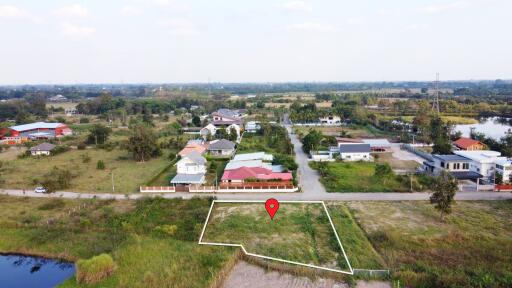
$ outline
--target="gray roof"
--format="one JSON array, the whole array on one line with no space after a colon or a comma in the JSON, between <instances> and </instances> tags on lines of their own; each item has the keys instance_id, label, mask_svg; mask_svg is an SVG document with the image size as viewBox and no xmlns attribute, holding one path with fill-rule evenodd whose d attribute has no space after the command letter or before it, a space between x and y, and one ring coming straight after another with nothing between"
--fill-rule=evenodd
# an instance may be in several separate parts
<instances>
[{"instance_id":1,"label":"gray roof","mask_svg":"<svg viewBox=\"0 0 512 288\"><path fill-rule=\"evenodd\" d=\"M30 151L51 151L57 146L50 143L44 143L37 145L31 148L30 147Z\"/></svg>"},{"instance_id":2,"label":"gray roof","mask_svg":"<svg viewBox=\"0 0 512 288\"><path fill-rule=\"evenodd\" d=\"M182 158L187 158L189 159L198 165L204 165L207 161L201 154L196 151L193 151L189 153L184 157Z\"/></svg>"},{"instance_id":3,"label":"gray roof","mask_svg":"<svg viewBox=\"0 0 512 288\"><path fill-rule=\"evenodd\" d=\"M228 140L224 139L219 139L221 140L210 142L208 149L209 150L230 150L234 149L236 144Z\"/></svg>"},{"instance_id":4,"label":"gray roof","mask_svg":"<svg viewBox=\"0 0 512 288\"><path fill-rule=\"evenodd\" d=\"M54 123L40 122L36 122L34 123L26 124L14 126L10 127L10 129L18 131L25 131L39 129L54 129L64 124L60 123Z\"/></svg>"},{"instance_id":5,"label":"gray roof","mask_svg":"<svg viewBox=\"0 0 512 288\"><path fill-rule=\"evenodd\" d=\"M443 161L450 162L455 162L453 161L462 162L470 162L471 160L467 158L457 155L440 155L436 154L432 156Z\"/></svg>"},{"instance_id":6,"label":"gray roof","mask_svg":"<svg viewBox=\"0 0 512 288\"><path fill-rule=\"evenodd\" d=\"M339 145L340 153L367 153L371 152L370 145L371 144L344 144L346 145Z\"/></svg>"},{"instance_id":7,"label":"gray roof","mask_svg":"<svg viewBox=\"0 0 512 288\"><path fill-rule=\"evenodd\" d=\"M481 178L483 178L483 175L473 171L450 171L450 174L454 177L459 180L475 180Z\"/></svg>"},{"instance_id":8,"label":"gray roof","mask_svg":"<svg viewBox=\"0 0 512 288\"><path fill-rule=\"evenodd\" d=\"M205 174L178 174L169 182L172 184L201 184L204 182Z\"/></svg>"}]
</instances>

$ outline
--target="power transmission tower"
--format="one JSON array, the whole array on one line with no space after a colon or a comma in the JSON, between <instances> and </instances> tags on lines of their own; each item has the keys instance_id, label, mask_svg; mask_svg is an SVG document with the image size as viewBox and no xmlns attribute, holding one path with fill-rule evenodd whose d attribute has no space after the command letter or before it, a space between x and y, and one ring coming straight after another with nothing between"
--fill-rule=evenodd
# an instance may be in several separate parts
<instances>
[{"instance_id":1,"label":"power transmission tower","mask_svg":"<svg viewBox=\"0 0 512 288\"><path fill-rule=\"evenodd\" d=\"M434 96L432 110L438 114L440 113L439 102L439 73L436 73L436 80L434 83Z\"/></svg>"}]
</instances>

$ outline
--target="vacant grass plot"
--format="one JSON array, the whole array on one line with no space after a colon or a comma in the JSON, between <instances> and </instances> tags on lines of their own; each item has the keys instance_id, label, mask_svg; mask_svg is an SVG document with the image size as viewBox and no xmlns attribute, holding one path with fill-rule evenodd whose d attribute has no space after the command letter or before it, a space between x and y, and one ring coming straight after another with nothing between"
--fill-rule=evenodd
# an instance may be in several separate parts
<instances>
[{"instance_id":1,"label":"vacant grass plot","mask_svg":"<svg viewBox=\"0 0 512 288\"><path fill-rule=\"evenodd\" d=\"M111 276L93 285L79 285L73 277L60 286L67 287L209 287L220 277L224 267L235 259L236 249L229 247L213 247L198 245L197 240L210 206L210 199L172 200L158 198L133 201L108 201L93 199L87 200L43 199L0 196L0 253L21 253L46 256L52 258L61 258L72 261L89 258L104 253L111 255L117 267Z\"/></svg>"},{"instance_id":2,"label":"vacant grass plot","mask_svg":"<svg viewBox=\"0 0 512 288\"><path fill-rule=\"evenodd\" d=\"M247 252L286 260L335 269L339 269L349 272L349 268L339 246L322 204L300 203L281 203L279 210L272 221L265 210L264 203L221 203L216 201L202 240L204 242L239 244L243 245Z\"/></svg>"},{"instance_id":3,"label":"vacant grass plot","mask_svg":"<svg viewBox=\"0 0 512 288\"><path fill-rule=\"evenodd\" d=\"M137 192L140 185L143 185L153 177L163 170L171 162L164 156L141 163L135 162L127 151L116 149L109 151L101 149L87 149L85 150L71 150L55 156L34 158L30 157L5 162L1 169L2 175L5 182L1 185L7 188L32 189L40 182L44 175L50 172L53 167L69 170L73 175L68 191L74 191L112 193L112 172L114 175L115 192L123 194ZM105 165L105 170L97 169L97 163L101 159Z\"/></svg>"},{"instance_id":4,"label":"vacant grass plot","mask_svg":"<svg viewBox=\"0 0 512 288\"><path fill-rule=\"evenodd\" d=\"M426 202L346 202L356 219L363 227L372 243L393 272L393 277L399 279L402 285L410 287L512 287L512 228L511 224L512 214L512 201L489 201L487 202L459 202L454 206L452 214L448 216L445 222L440 221L439 212Z\"/></svg>"}]
</instances>

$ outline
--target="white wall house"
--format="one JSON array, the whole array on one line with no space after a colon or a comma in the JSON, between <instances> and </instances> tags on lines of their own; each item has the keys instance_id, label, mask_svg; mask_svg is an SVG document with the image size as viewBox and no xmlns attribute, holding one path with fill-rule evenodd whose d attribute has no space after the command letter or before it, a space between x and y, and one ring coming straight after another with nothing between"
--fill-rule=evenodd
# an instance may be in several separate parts
<instances>
[{"instance_id":1,"label":"white wall house","mask_svg":"<svg viewBox=\"0 0 512 288\"><path fill-rule=\"evenodd\" d=\"M338 116L324 116L326 117L321 117L319 118L319 122L323 125L333 125L331 126L337 125L341 125L341 118Z\"/></svg>"},{"instance_id":2,"label":"white wall house","mask_svg":"<svg viewBox=\"0 0 512 288\"><path fill-rule=\"evenodd\" d=\"M340 156L340 160L341 159L345 161L372 161L372 159L370 155L371 150L369 144L341 144L343 145L339 145Z\"/></svg>"},{"instance_id":3,"label":"white wall house","mask_svg":"<svg viewBox=\"0 0 512 288\"><path fill-rule=\"evenodd\" d=\"M480 174L485 178L492 179L494 178L495 168L495 163L502 160L506 160L506 157L500 157L501 153L496 151L488 150L478 150L468 151L461 150L455 151L453 153L472 160L470 164L470 171L476 172Z\"/></svg>"},{"instance_id":4,"label":"white wall house","mask_svg":"<svg viewBox=\"0 0 512 288\"><path fill-rule=\"evenodd\" d=\"M208 135L212 135L212 136L216 134L217 128L217 127L210 123L200 130L200 135L206 138Z\"/></svg>"},{"instance_id":5,"label":"white wall house","mask_svg":"<svg viewBox=\"0 0 512 288\"><path fill-rule=\"evenodd\" d=\"M180 174L202 174L206 173L206 159L196 152L191 152L177 162L176 167L177 165L177 173Z\"/></svg>"},{"instance_id":6,"label":"white wall house","mask_svg":"<svg viewBox=\"0 0 512 288\"><path fill-rule=\"evenodd\" d=\"M496 161L496 172L501 174L503 179L503 183L512 183L512 160L508 159L500 159Z\"/></svg>"}]
</instances>

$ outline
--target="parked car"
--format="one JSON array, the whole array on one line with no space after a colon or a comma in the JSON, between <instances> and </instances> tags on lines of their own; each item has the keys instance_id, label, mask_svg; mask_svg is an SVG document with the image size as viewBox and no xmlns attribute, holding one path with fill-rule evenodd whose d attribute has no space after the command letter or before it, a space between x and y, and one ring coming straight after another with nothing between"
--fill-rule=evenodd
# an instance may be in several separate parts
<instances>
[{"instance_id":1,"label":"parked car","mask_svg":"<svg viewBox=\"0 0 512 288\"><path fill-rule=\"evenodd\" d=\"M40 186L38 187L36 187L34 191L36 193L47 193L47 191L44 187Z\"/></svg>"}]
</instances>

